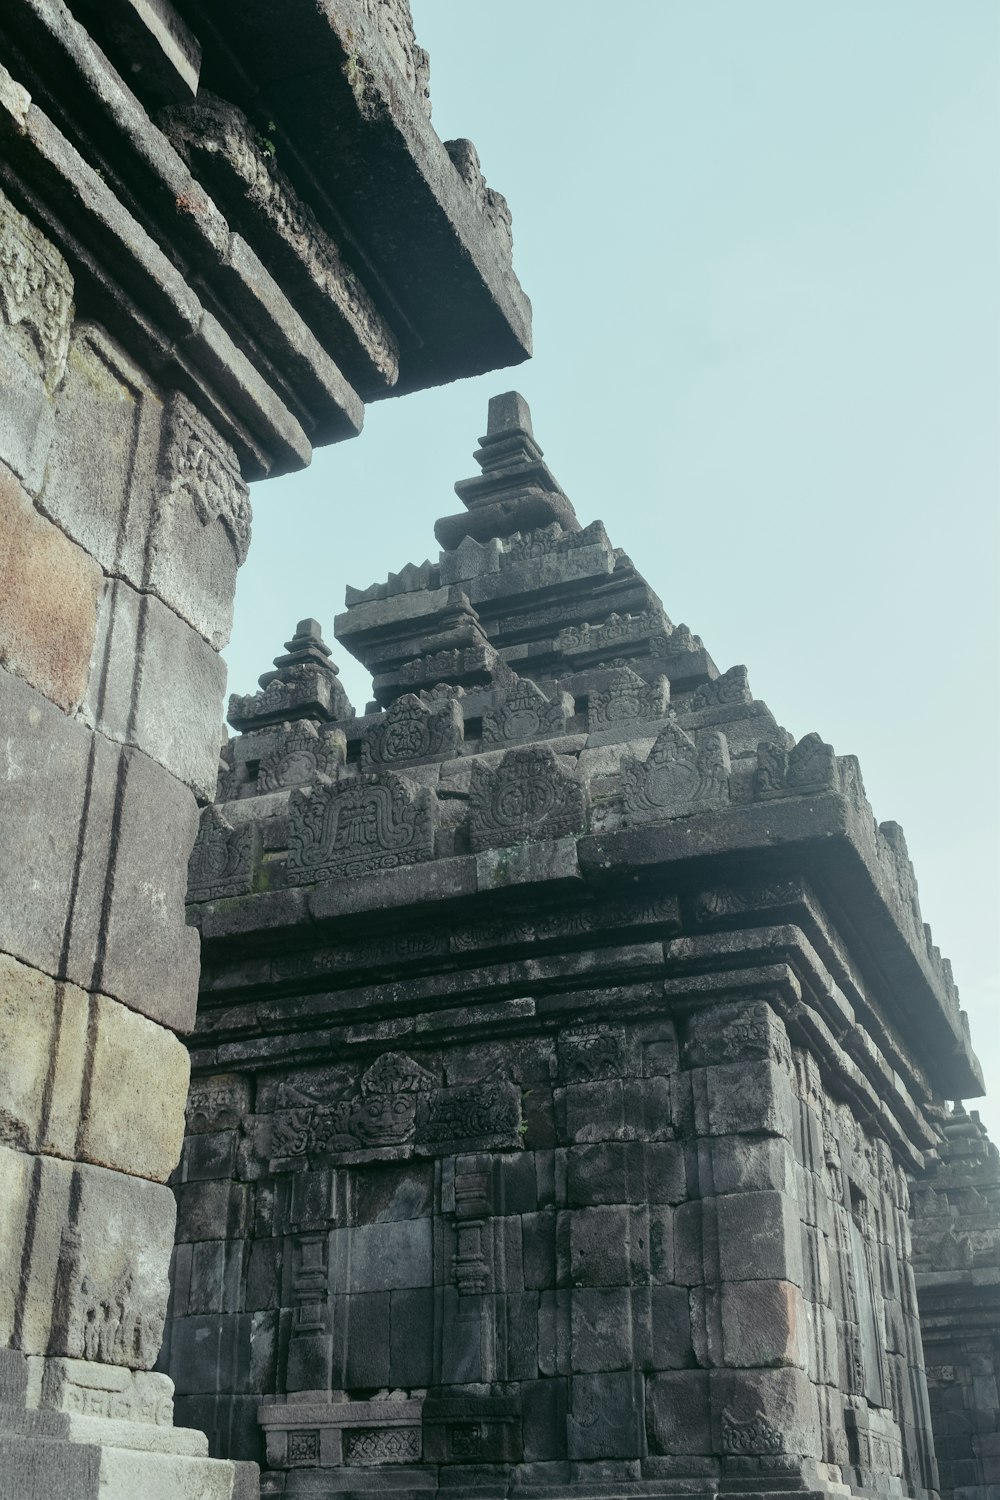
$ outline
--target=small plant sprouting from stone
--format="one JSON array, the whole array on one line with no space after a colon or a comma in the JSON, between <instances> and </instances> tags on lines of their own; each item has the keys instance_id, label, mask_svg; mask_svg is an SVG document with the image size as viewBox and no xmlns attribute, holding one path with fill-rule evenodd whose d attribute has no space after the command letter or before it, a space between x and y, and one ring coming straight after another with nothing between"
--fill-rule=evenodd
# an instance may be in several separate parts
<instances>
[{"instance_id":1,"label":"small plant sprouting from stone","mask_svg":"<svg viewBox=\"0 0 1000 1500\"><path fill-rule=\"evenodd\" d=\"M267 135L257 134L258 143L263 153L267 156L272 158L276 156L276 144L273 136L277 129L275 120L268 120L266 125Z\"/></svg>"},{"instance_id":2,"label":"small plant sprouting from stone","mask_svg":"<svg viewBox=\"0 0 1000 1500\"><path fill-rule=\"evenodd\" d=\"M365 79L365 70L361 65L358 52L353 50L348 56L344 65L344 73L348 83L356 99L360 103L364 97L366 84Z\"/></svg>"}]
</instances>

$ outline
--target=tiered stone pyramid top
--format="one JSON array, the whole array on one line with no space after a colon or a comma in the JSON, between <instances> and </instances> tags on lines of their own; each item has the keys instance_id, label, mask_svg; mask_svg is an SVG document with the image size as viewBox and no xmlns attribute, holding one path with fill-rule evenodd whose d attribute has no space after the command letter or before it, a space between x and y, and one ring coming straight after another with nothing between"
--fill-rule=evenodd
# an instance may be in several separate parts
<instances>
[{"instance_id":1,"label":"tiered stone pyramid top","mask_svg":"<svg viewBox=\"0 0 1000 1500\"><path fill-rule=\"evenodd\" d=\"M224 748L217 806L206 819L192 860L192 902L247 896L266 926L265 904L299 899L302 920L429 901L463 898L514 882L619 878L655 867L678 890L709 858L784 875L803 872L873 951L901 1026L915 1029L944 1096L968 1097L981 1087L950 972L921 920L914 876L898 824L875 825L854 757L840 757L814 733L796 742L750 690L744 665L720 673L697 635L669 620L658 597L598 520L584 527L541 455L524 398L511 392L490 401L487 432L476 455L482 473L455 486L466 509L438 521L439 559L401 568L383 583L347 591L347 610L336 619L335 636L373 675L375 704L361 717L350 707L315 620L303 621L255 695L230 700L230 721L241 733ZM205 910L198 919L208 935L229 920Z\"/></svg>"}]
</instances>

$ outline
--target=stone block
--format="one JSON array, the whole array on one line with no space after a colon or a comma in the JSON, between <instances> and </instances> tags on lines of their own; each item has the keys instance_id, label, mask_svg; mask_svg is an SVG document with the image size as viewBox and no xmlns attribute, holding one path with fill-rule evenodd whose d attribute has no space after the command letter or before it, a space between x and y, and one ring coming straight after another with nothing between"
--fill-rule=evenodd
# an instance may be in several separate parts
<instances>
[{"instance_id":1,"label":"stone block","mask_svg":"<svg viewBox=\"0 0 1000 1500\"><path fill-rule=\"evenodd\" d=\"M718 1216L719 1260L723 1280L768 1280L787 1281L800 1288L803 1280L800 1225L796 1205L784 1193L763 1191L720 1196L716 1201Z\"/></svg>"},{"instance_id":2,"label":"stone block","mask_svg":"<svg viewBox=\"0 0 1000 1500\"><path fill-rule=\"evenodd\" d=\"M252 1319L246 1315L209 1314L176 1319L171 1327L170 1372L178 1396L225 1391L236 1395L245 1391L250 1369L250 1338Z\"/></svg>"},{"instance_id":3,"label":"stone block","mask_svg":"<svg viewBox=\"0 0 1000 1500\"><path fill-rule=\"evenodd\" d=\"M558 1123L561 1104L564 1114L564 1138L569 1143L587 1143L623 1139L625 1130L623 1087L621 1079L603 1079L595 1082L575 1084L556 1092L556 1117Z\"/></svg>"},{"instance_id":4,"label":"stone block","mask_svg":"<svg viewBox=\"0 0 1000 1500\"><path fill-rule=\"evenodd\" d=\"M784 1068L772 1061L751 1061L742 1063L710 1066L705 1069L709 1117L709 1132L713 1135L758 1132L792 1139L793 1097L790 1076Z\"/></svg>"},{"instance_id":5,"label":"stone block","mask_svg":"<svg viewBox=\"0 0 1000 1500\"><path fill-rule=\"evenodd\" d=\"M215 1132L207 1132L194 1136L187 1141L184 1153L183 1178L184 1182L217 1179L229 1179L235 1175L237 1144L237 1133L234 1129Z\"/></svg>"},{"instance_id":6,"label":"stone block","mask_svg":"<svg viewBox=\"0 0 1000 1500\"><path fill-rule=\"evenodd\" d=\"M689 1297L687 1288L676 1286L651 1287L649 1294L650 1310L650 1345L649 1366L656 1370L684 1369L694 1363Z\"/></svg>"},{"instance_id":7,"label":"stone block","mask_svg":"<svg viewBox=\"0 0 1000 1500\"><path fill-rule=\"evenodd\" d=\"M433 1380L434 1294L432 1287L393 1291L391 1295L390 1318L390 1385L407 1389L427 1387Z\"/></svg>"},{"instance_id":8,"label":"stone block","mask_svg":"<svg viewBox=\"0 0 1000 1500\"><path fill-rule=\"evenodd\" d=\"M136 1372L117 1366L76 1359L45 1358L33 1356L28 1359L30 1386L29 1405L80 1416L170 1427L173 1421L173 1382L164 1374L144 1371Z\"/></svg>"},{"instance_id":9,"label":"stone block","mask_svg":"<svg viewBox=\"0 0 1000 1500\"><path fill-rule=\"evenodd\" d=\"M399 1290L432 1285L432 1219L420 1219L332 1230L330 1236L330 1260L333 1285L352 1292Z\"/></svg>"},{"instance_id":10,"label":"stone block","mask_svg":"<svg viewBox=\"0 0 1000 1500\"><path fill-rule=\"evenodd\" d=\"M229 640L237 573L249 547L251 516L248 494L235 454L185 396L173 392L167 403L153 504L153 516L143 583L218 650Z\"/></svg>"},{"instance_id":11,"label":"stone block","mask_svg":"<svg viewBox=\"0 0 1000 1500\"><path fill-rule=\"evenodd\" d=\"M222 710L226 678L225 663L196 631L152 594L141 594L119 579L108 579L102 595L90 680L84 705L84 717L112 741L136 746L209 802L215 795L220 743L223 737Z\"/></svg>"},{"instance_id":12,"label":"stone block","mask_svg":"<svg viewBox=\"0 0 1000 1500\"><path fill-rule=\"evenodd\" d=\"M565 1460L567 1456L567 1435L568 1383L565 1378L555 1378L525 1381L521 1386L523 1451L525 1462L545 1461L550 1462Z\"/></svg>"},{"instance_id":13,"label":"stone block","mask_svg":"<svg viewBox=\"0 0 1000 1500\"><path fill-rule=\"evenodd\" d=\"M630 1294L628 1288L606 1289L588 1288L571 1292L571 1315L572 1367L575 1372L596 1373L601 1371L630 1369L633 1359L632 1313Z\"/></svg>"},{"instance_id":14,"label":"stone block","mask_svg":"<svg viewBox=\"0 0 1000 1500\"><path fill-rule=\"evenodd\" d=\"M69 921L75 909L80 838L87 835L89 822L81 829L85 796L96 817L108 818L102 842L106 853L116 768L106 755L91 765L91 753L100 750L84 727L67 718L44 697L10 674L0 671L0 722L4 727L0 766L5 791L1 811L4 858L0 871L0 948L54 975L65 971L64 949ZM97 936L91 919L86 925L91 951L89 964L77 964L71 976L88 988L93 976L93 956Z\"/></svg>"},{"instance_id":15,"label":"stone block","mask_svg":"<svg viewBox=\"0 0 1000 1500\"><path fill-rule=\"evenodd\" d=\"M2 823L5 857L0 874L0 949L55 976L122 1001L132 1009L181 1031L193 1024L198 978L198 935L184 923L185 866L196 828L197 808L190 792L138 751L122 751L55 708L48 700L10 674L0 671L0 721L6 726L0 768L4 784Z\"/></svg>"},{"instance_id":16,"label":"stone block","mask_svg":"<svg viewBox=\"0 0 1000 1500\"><path fill-rule=\"evenodd\" d=\"M9 471L0 464L0 666L21 677L64 710L74 712L80 704L86 688L103 578L98 564L34 509L26 492Z\"/></svg>"},{"instance_id":17,"label":"stone block","mask_svg":"<svg viewBox=\"0 0 1000 1500\"><path fill-rule=\"evenodd\" d=\"M649 1229L645 1214L640 1210L606 1206L573 1211L564 1216L568 1222L571 1283L578 1287L604 1287L629 1286L648 1277Z\"/></svg>"},{"instance_id":18,"label":"stone block","mask_svg":"<svg viewBox=\"0 0 1000 1500\"><path fill-rule=\"evenodd\" d=\"M640 1371L627 1371L577 1375L570 1380L570 1408L567 1424L568 1459L577 1461L607 1458L641 1458L645 1450L644 1381Z\"/></svg>"},{"instance_id":19,"label":"stone block","mask_svg":"<svg viewBox=\"0 0 1000 1500\"><path fill-rule=\"evenodd\" d=\"M522 1263L525 1288L541 1290L551 1287L554 1283L556 1272L556 1214L550 1210L522 1215Z\"/></svg>"},{"instance_id":20,"label":"stone block","mask_svg":"<svg viewBox=\"0 0 1000 1500\"><path fill-rule=\"evenodd\" d=\"M332 1297L334 1362L334 1384L343 1389L379 1388L389 1385L391 1359L390 1336L390 1293L383 1291Z\"/></svg>"},{"instance_id":21,"label":"stone block","mask_svg":"<svg viewBox=\"0 0 1000 1500\"><path fill-rule=\"evenodd\" d=\"M124 577L137 589L143 588L146 547L149 536L163 406L158 394L135 363L95 324L76 325L69 350L66 375L58 394L55 432L40 501L42 508L62 530L96 559L106 574Z\"/></svg>"},{"instance_id":22,"label":"stone block","mask_svg":"<svg viewBox=\"0 0 1000 1500\"><path fill-rule=\"evenodd\" d=\"M103 956L96 986L140 1012L178 1032L190 1029L194 1022L199 972L199 941L197 932L183 922L187 861L197 828L197 809L190 791L141 753L127 750L122 757L124 772L118 800L118 835L110 895L103 933Z\"/></svg>"},{"instance_id":23,"label":"stone block","mask_svg":"<svg viewBox=\"0 0 1000 1500\"><path fill-rule=\"evenodd\" d=\"M714 1452L713 1443L708 1373L703 1371L686 1371L657 1374L646 1382L646 1418L650 1453L660 1455L708 1455Z\"/></svg>"},{"instance_id":24,"label":"stone block","mask_svg":"<svg viewBox=\"0 0 1000 1500\"><path fill-rule=\"evenodd\" d=\"M244 1237L249 1231L251 1209L250 1188L247 1184L226 1180L208 1180L181 1185L176 1189L177 1211L177 1240L179 1244L207 1240L224 1240Z\"/></svg>"},{"instance_id":25,"label":"stone block","mask_svg":"<svg viewBox=\"0 0 1000 1500\"><path fill-rule=\"evenodd\" d=\"M49 396L63 376L73 314L73 281L64 259L31 220L17 210L5 195L0 194L0 236L6 253L0 271L0 456L34 492L40 483L52 427Z\"/></svg>"},{"instance_id":26,"label":"stone block","mask_svg":"<svg viewBox=\"0 0 1000 1500\"><path fill-rule=\"evenodd\" d=\"M83 1160L163 1182L177 1164L184 1132L184 1112L190 1069L189 1055L183 1044L166 1029L99 994L92 999L91 1025L90 1082L78 1140L78 1153Z\"/></svg>"},{"instance_id":27,"label":"stone block","mask_svg":"<svg viewBox=\"0 0 1000 1500\"><path fill-rule=\"evenodd\" d=\"M816 1390L804 1372L797 1368L744 1371L717 1370L709 1371L709 1388L714 1451L727 1455L766 1458L776 1453L817 1458L822 1455Z\"/></svg>"},{"instance_id":28,"label":"stone block","mask_svg":"<svg viewBox=\"0 0 1000 1500\"><path fill-rule=\"evenodd\" d=\"M782 1281L754 1281L724 1283L721 1289L722 1339L725 1364L741 1367L793 1365L805 1369L807 1364L807 1330L802 1298L799 1288Z\"/></svg>"},{"instance_id":29,"label":"stone block","mask_svg":"<svg viewBox=\"0 0 1000 1500\"><path fill-rule=\"evenodd\" d=\"M567 1199L571 1206L586 1206L607 1203L677 1203L687 1195L683 1150L679 1143L605 1142L571 1147L566 1153L566 1185Z\"/></svg>"},{"instance_id":30,"label":"stone block","mask_svg":"<svg viewBox=\"0 0 1000 1500\"><path fill-rule=\"evenodd\" d=\"M713 1139L710 1146L711 1156L712 1184L716 1193L725 1194L756 1190L795 1191L796 1179L794 1156L789 1144L783 1138L734 1135Z\"/></svg>"},{"instance_id":31,"label":"stone block","mask_svg":"<svg viewBox=\"0 0 1000 1500\"><path fill-rule=\"evenodd\" d=\"M175 1216L174 1198L168 1188L93 1166L75 1166L57 1159L0 1150L0 1174L4 1207L0 1246L0 1336L31 1354L45 1353L144 1369L151 1368L160 1344L167 1301L167 1279Z\"/></svg>"},{"instance_id":32,"label":"stone block","mask_svg":"<svg viewBox=\"0 0 1000 1500\"><path fill-rule=\"evenodd\" d=\"M41 377L11 344L4 329L4 336L0 336L0 459L22 482L30 493L37 493L43 481L45 464L54 429L54 403Z\"/></svg>"},{"instance_id":33,"label":"stone block","mask_svg":"<svg viewBox=\"0 0 1000 1500\"><path fill-rule=\"evenodd\" d=\"M0 953L0 1107L0 1143L28 1152L40 1151L73 1158L75 1153L87 1043L89 1000L85 993Z\"/></svg>"}]
</instances>

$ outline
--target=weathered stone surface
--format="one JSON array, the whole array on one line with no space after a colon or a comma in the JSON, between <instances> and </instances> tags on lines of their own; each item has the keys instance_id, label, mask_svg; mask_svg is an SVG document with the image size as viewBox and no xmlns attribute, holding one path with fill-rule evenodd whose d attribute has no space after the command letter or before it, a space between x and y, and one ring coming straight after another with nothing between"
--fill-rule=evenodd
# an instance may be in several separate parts
<instances>
[{"instance_id":1,"label":"weathered stone surface","mask_svg":"<svg viewBox=\"0 0 1000 1500\"><path fill-rule=\"evenodd\" d=\"M183 1131L183 1107L189 1070L186 1049L169 1032L104 996L92 996L0 954L0 1073L4 1102L0 1116L0 1136L8 1146L88 1161L164 1182L177 1163Z\"/></svg>"},{"instance_id":2,"label":"weathered stone surface","mask_svg":"<svg viewBox=\"0 0 1000 1500\"><path fill-rule=\"evenodd\" d=\"M97 563L33 509L29 498L12 474L0 464L0 594L5 602L0 627L0 666L24 678L61 708L71 712L78 707L86 689L91 650L94 640L102 576Z\"/></svg>"},{"instance_id":3,"label":"weathered stone surface","mask_svg":"<svg viewBox=\"0 0 1000 1500\"><path fill-rule=\"evenodd\" d=\"M473 850L507 846L537 839L554 839L583 830L586 811L586 792L579 780L561 767L551 749L543 746L508 751L495 770L474 762L470 792L469 831Z\"/></svg>"},{"instance_id":4,"label":"weathered stone surface","mask_svg":"<svg viewBox=\"0 0 1000 1500\"><path fill-rule=\"evenodd\" d=\"M357 875L406 865L432 857L434 845L434 807L429 789L416 787L399 775L389 774L365 774L291 793L287 881L297 884L310 883L319 878Z\"/></svg>"},{"instance_id":5,"label":"weathered stone surface","mask_svg":"<svg viewBox=\"0 0 1000 1500\"><path fill-rule=\"evenodd\" d=\"M696 743L674 723L669 723L660 733L644 762L632 761L623 763L621 773L623 809L628 822L637 823L656 818L684 816L725 806L729 799L729 757L725 737L711 731Z\"/></svg>"},{"instance_id":6,"label":"weathered stone surface","mask_svg":"<svg viewBox=\"0 0 1000 1500\"><path fill-rule=\"evenodd\" d=\"M3 1273L0 1282L0 1325L5 1340L32 1354L51 1354L143 1369L150 1368L158 1352L166 1306L166 1282L176 1209L170 1189L105 1169L0 1149L5 1204Z\"/></svg>"},{"instance_id":7,"label":"weathered stone surface","mask_svg":"<svg viewBox=\"0 0 1000 1500\"><path fill-rule=\"evenodd\" d=\"M362 762L365 767L377 770L398 765L417 764L446 759L457 754L462 737L463 717L458 703L453 698L430 706L412 694L403 694L364 731L362 742Z\"/></svg>"},{"instance_id":8,"label":"weathered stone surface","mask_svg":"<svg viewBox=\"0 0 1000 1500\"><path fill-rule=\"evenodd\" d=\"M222 729L219 710L227 676L224 662L196 631L150 594L140 594L120 580L108 580L103 592L84 715L107 738L138 747L206 801L215 795L218 767L218 750ZM179 703L186 705L183 716L176 711Z\"/></svg>"}]
</instances>

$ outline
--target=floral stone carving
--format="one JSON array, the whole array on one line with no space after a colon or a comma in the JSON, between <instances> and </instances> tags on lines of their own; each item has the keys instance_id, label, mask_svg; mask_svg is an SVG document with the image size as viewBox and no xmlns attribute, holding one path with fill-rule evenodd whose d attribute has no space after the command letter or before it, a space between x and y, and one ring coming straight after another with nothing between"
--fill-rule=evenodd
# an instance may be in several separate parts
<instances>
[{"instance_id":1,"label":"floral stone carving","mask_svg":"<svg viewBox=\"0 0 1000 1500\"><path fill-rule=\"evenodd\" d=\"M189 901L205 901L243 894L251 889L260 835L257 826L250 823L234 827L215 806L210 806L202 815L198 833L189 859L188 896Z\"/></svg>"},{"instance_id":2,"label":"floral stone carving","mask_svg":"<svg viewBox=\"0 0 1000 1500\"><path fill-rule=\"evenodd\" d=\"M471 846L474 851L535 840L555 838L584 831L587 799L585 786L573 775L560 767L552 750L543 746L529 746L509 751L494 771L477 762L473 767L471 777L469 829Z\"/></svg>"},{"instance_id":3,"label":"floral stone carving","mask_svg":"<svg viewBox=\"0 0 1000 1500\"><path fill-rule=\"evenodd\" d=\"M518 678L514 685L504 693L501 700L493 710L483 716L482 740L484 745L499 745L565 734L566 719L572 712L572 701L568 694L561 693L551 700L529 678Z\"/></svg>"},{"instance_id":4,"label":"floral stone carving","mask_svg":"<svg viewBox=\"0 0 1000 1500\"><path fill-rule=\"evenodd\" d=\"M332 777L346 760L346 739L342 730L336 729L321 733L312 722L305 720L294 726L288 725L288 732L278 747L261 760L256 784L258 792L272 792L303 785L321 775Z\"/></svg>"},{"instance_id":5,"label":"floral stone carving","mask_svg":"<svg viewBox=\"0 0 1000 1500\"><path fill-rule=\"evenodd\" d=\"M729 777L730 767L727 742L722 734L714 733L702 736L697 744L674 721L670 721L660 733L644 763L630 757L623 762L621 772L621 794L624 815L627 823L641 823L655 819L681 816L726 806L729 801Z\"/></svg>"},{"instance_id":6,"label":"floral stone carving","mask_svg":"<svg viewBox=\"0 0 1000 1500\"><path fill-rule=\"evenodd\" d=\"M463 735L463 718L461 708L453 698L429 705L413 694L405 694L395 700L381 717L365 729L362 744L363 765L375 768L401 763L412 763L450 758L457 754Z\"/></svg>"},{"instance_id":7,"label":"floral stone carving","mask_svg":"<svg viewBox=\"0 0 1000 1500\"><path fill-rule=\"evenodd\" d=\"M632 723L661 719L666 715L669 698L669 684L664 675L649 683L629 668L625 667L615 671L604 691L590 693L588 708L588 727L590 731L610 730Z\"/></svg>"},{"instance_id":8,"label":"floral stone carving","mask_svg":"<svg viewBox=\"0 0 1000 1500\"><path fill-rule=\"evenodd\" d=\"M292 791L289 808L289 845L286 881L293 885L309 884L318 879L364 875L432 858L434 850L435 808L429 788L417 788L392 772L346 777L334 783L318 782L309 788Z\"/></svg>"}]
</instances>

